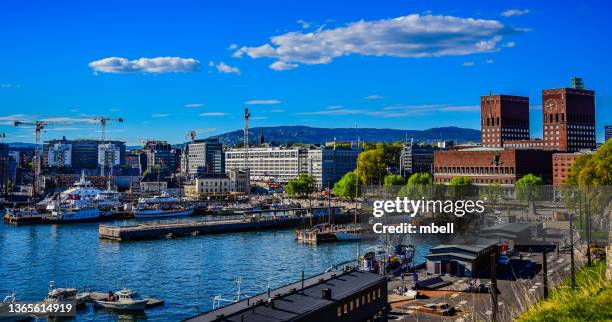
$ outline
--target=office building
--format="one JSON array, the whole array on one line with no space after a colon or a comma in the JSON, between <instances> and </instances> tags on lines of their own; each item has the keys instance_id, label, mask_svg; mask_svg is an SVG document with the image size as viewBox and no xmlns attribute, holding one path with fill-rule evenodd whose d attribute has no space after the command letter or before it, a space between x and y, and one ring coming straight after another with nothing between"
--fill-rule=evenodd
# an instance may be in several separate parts
<instances>
[{"instance_id":1,"label":"office building","mask_svg":"<svg viewBox=\"0 0 612 322\"><path fill-rule=\"evenodd\" d=\"M307 167L300 170L301 173L306 173L314 177L318 188L331 187L346 174L356 169L358 157L360 150L348 143L344 142L330 142L324 147L313 147L307 150L305 163L301 163Z\"/></svg>"},{"instance_id":2,"label":"office building","mask_svg":"<svg viewBox=\"0 0 612 322\"><path fill-rule=\"evenodd\" d=\"M400 158L400 175L405 178L408 178L411 174L421 172L432 173L433 161L435 148L428 145L420 146L420 145L412 143L404 143Z\"/></svg>"},{"instance_id":3,"label":"office building","mask_svg":"<svg viewBox=\"0 0 612 322\"><path fill-rule=\"evenodd\" d=\"M188 174L192 176L211 173L225 173L225 156L222 144L218 139L206 139L196 140L192 143L189 144L188 151Z\"/></svg>"},{"instance_id":4,"label":"office building","mask_svg":"<svg viewBox=\"0 0 612 322\"><path fill-rule=\"evenodd\" d=\"M605 126L604 127L604 142L606 142L610 139L612 138L612 125L607 125Z\"/></svg>"},{"instance_id":5,"label":"office building","mask_svg":"<svg viewBox=\"0 0 612 322\"><path fill-rule=\"evenodd\" d=\"M150 172L154 169L159 169L161 174L165 175L169 175L173 173L177 170L178 161L176 152L168 142L164 141L147 141L144 145L143 151L146 162L145 166L143 168Z\"/></svg>"},{"instance_id":6,"label":"office building","mask_svg":"<svg viewBox=\"0 0 612 322\"><path fill-rule=\"evenodd\" d=\"M580 156L595 152L587 151L582 152L574 152L554 153L552 157L552 164L553 186L561 186L564 182L564 181L571 172L571 169L576 159Z\"/></svg>"},{"instance_id":7,"label":"office building","mask_svg":"<svg viewBox=\"0 0 612 322\"><path fill-rule=\"evenodd\" d=\"M79 173L83 171L93 174L99 173L103 161L107 174L112 167L114 171L119 171L125 164L126 150L124 142L118 141L104 141L88 139L67 140L66 137L58 140L50 140L45 142L43 146L43 165L44 171L49 172L70 174L71 173Z\"/></svg>"},{"instance_id":8,"label":"office building","mask_svg":"<svg viewBox=\"0 0 612 322\"><path fill-rule=\"evenodd\" d=\"M248 169L252 180L272 181L284 183L297 178L300 173L306 173L314 177L319 188L331 186L345 174L356 169L359 150L349 143L331 142L325 146L313 146L296 148L264 147L249 148L248 168L245 163L245 150L241 148L228 150L225 154L226 169Z\"/></svg>"},{"instance_id":9,"label":"office building","mask_svg":"<svg viewBox=\"0 0 612 322\"><path fill-rule=\"evenodd\" d=\"M225 152L225 169L248 169L252 180L272 180L278 182L286 182L289 180L297 178L300 172L300 149L296 148L264 147L257 147L253 148L249 148L248 167L245 157L245 149L241 148L235 149L231 149Z\"/></svg>"},{"instance_id":10,"label":"office building","mask_svg":"<svg viewBox=\"0 0 612 322\"><path fill-rule=\"evenodd\" d=\"M388 307L387 298L387 280L384 276L377 274L348 269L340 272L328 272L271 290L265 293L242 300L186 320L191 322L234 321L265 322L285 321L352 322L387 322Z\"/></svg>"}]
</instances>

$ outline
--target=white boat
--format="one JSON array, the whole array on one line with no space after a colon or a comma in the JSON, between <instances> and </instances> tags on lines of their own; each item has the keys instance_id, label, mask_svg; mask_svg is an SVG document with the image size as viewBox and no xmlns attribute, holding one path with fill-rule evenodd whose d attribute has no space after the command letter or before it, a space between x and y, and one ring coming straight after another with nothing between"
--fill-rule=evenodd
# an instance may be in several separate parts
<instances>
[{"instance_id":1,"label":"white boat","mask_svg":"<svg viewBox=\"0 0 612 322\"><path fill-rule=\"evenodd\" d=\"M94 187L90 181L86 179L84 173L81 174L80 180L74 183L73 186L59 194L59 198L51 200L46 207L47 211L52 212L66 206L78 206L82 207L86 205L93 204L100 208L104 209L113 208L121 206L120 198L121 194L110 189L110 185L105 191Z\"/></svg>"},{"instance_id":2,"label":"white boat","mask_svg":"<svg viewBox=\"0 0 612 322\"><path fill-rule=\"evenodd\" d=\"M76 288L56 288L53 281L51 281L48 288L48 292L47 297L43 301L44 304L59 304L63 302L70 302L74 301L77 306L82 306L88 298L88 296L79 295Z\"/></svg>"},{"instance_id":3,"label":"white boat","mask_svg":"<svg viewBox=\"0 0 612 322\"><path fill-rule=\"evenodd\" d=\"M109 309L120 310L126 310L141 311L145 309L148 300L144 299L139 299L136 293L129 289L125 288L113 294L114 298L108 298L104 300L95 300L94 303L96 306Z\"/></svg>"},{"instance_id":4,"label":"white boat","mask_svg":"<svg viewBox=\"0 0 612 322\"><path fill-rule=\"evenodd\" d=\"M134 210L134 216L137 218L157 218L170 217L187 216L193 214L193 208L189 206L184 206L179 199L171 196L166 192L162 192L162 195L146 198L140 198Z\"/></svg>"}]
</instances>

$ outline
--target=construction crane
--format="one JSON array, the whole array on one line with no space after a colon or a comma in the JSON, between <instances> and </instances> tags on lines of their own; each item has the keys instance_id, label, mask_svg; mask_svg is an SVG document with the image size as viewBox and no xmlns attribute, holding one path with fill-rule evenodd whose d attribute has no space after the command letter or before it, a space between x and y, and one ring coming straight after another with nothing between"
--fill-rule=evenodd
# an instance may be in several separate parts
<instances>
[{"instance_id":1,"label":"construction crane","mask_svg":"<svg viewBox=\"0 0 612 322\"><path fill-rule=\"evenodd\" d=\"M48 126L53 125L82 125L85 123L79 122L53 121L48 121L40 120L38 121L15 121L14 124L16 127L23 126L30 126L34 127L35 131L35 150L33 164L35 176L33 186L32 196L35 197L40 192L39 186L40 182L41 162L40 158L42 154L39 152L41 132Z\"/></svg>"},{"instance_id":2,"label":"construction crane","mask_svg":"<svg viewBox=\"0 0 612 322\"><path fill-rule=\"evenodd\" d=\"M102 128L101 131L102 139L102 143L104 144L106 140L106 126L108 122L112 121L120 123L123 123L124 120L121 118L112 118L105 116L97 116L99 117L94 117L93 120L98 121L99 121ZM106 158L106 154L101 163L101 176L105 176L105 166L107 162Z\"/></svg>"},{"instance_id":3,"label":"construction crane","mask_svg":"<svg viewBox=\"0 0 612 322\"><path fill-rule=\"evenodd\" d=\"M197 131L193 130L186 132L186 137L192 138L191 139L191 143L194 143L197 135Z\"/></svg>"}]
</instances>

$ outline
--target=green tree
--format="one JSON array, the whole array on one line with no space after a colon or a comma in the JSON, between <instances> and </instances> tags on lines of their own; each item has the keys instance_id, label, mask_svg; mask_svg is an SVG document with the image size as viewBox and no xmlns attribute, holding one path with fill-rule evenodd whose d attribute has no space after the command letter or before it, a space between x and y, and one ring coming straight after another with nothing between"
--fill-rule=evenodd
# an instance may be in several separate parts
<instances>
[{"instance_id":1,"label":"green tree","mask_svg":"<svg viewBox=\"0 0 612 322\"><path fill-rule=\"evenodd\" d=\"M393 194L397 193L400 189L403 184L404 186L404 178L399 175L397 175L391 174L384 177L384 188L385 192Z\"/></svg>"},{"instance_id":2,"label":"green tree","mask_svg":"<svg viewBox=\"0 0 612 322\"><path fill-rule=\"evenodd\" d=\"M535 206L534 201L540 199L543 194L542 187L541 187L544 183L543 179L533 174L528 174L516 181L515 185L516 197L520 200L527 201L531 213L535 212Z\"/></svg>"},{"instance_id":3,"label":"green tree","mask_svg":"<svg viewBox=\"0 0 612 322\"><path fill-rule=\"evenodd\" d=\"M608 140L605 144L600 147L594 154L587 154L579 156L575 161L566 180L566 184L571 185L612 185L612 140Z\"/></svg>"},{"instance_id":4,"label":"green tree","mask_svg":"<svg viewBox=\"0 0 612 322\"><path fill-rule=\"evenodd\" d=\"M409 177L405 186L401 189L399 193L400 197L407 197L411 198L416 199L423 197L431 190L432 180L430 173L414 173Z\"/></svg>"},{"instance_id":5,"label":"green tree","mask_svg":"<svg viewBox=\"0 0 612 322\"><path fill-rule=\"evenodd\" d=\"M431 185L433 181L431 176L429 173L423 172L421 173L415 173L411 175L407 181L407 185Z\"/></svg>"},{"instance_id":6,"label":"green tree","mask_svg":"<svg viewBox=\"0 0 612 322\"><path fill-rule=\"evenodd\" d=\"M316 187L316 180L312 176L303 173L299 175L297 179L289 180L285 187L285 191L289 196L306 197L313 193Z\"/></svg>"},{"instance_id":7,"label":"green tree","mask_svg":"<svg viewBox=\"0 0 612 322\"><path fill-rule=\"evenodd\" d=\"M482 196L493 205L497 205L495 204L502 198L503 194L503 188L502 188L500 183L499 182L495 182L483 187L480 191Z\"/></svg>"},{"instance_id":8,"label":"green tree","mask_svg":"<svg viewBox=\"0 0 612 322\"><path fill-rule=\"evenodd\" d=\"M458 200L459 199L463 199L469 196L474 195L476 189L472 183L470 178L465 176L458 176L451 179L448 184L448 191L450 198Z\"/></svg>"},{"instance_id":9,"label":"green tree","mask_svg":"<svg viewBox=\"0 0 612 322\"><path fill-rule=\"evenodd\" d=\"M383 183L383 178L387 173L387 169L384 154L382 149L375 149L360 153L358 159L358 175L361 182L365 184L370 184L370 185Z\"/></svg>"},{"instance_id":10,"label":"green tree","mask_svg":"<svg viewBox=\"0 0 612 322\"><path fill-rule=\"evenodd\" d=\"M354 199L360 194L360 192L357 174L353 171L346 174L336 183L334 185L333 189L334 195L338 196L338 197Z\"/></svg>"}]
</instances>

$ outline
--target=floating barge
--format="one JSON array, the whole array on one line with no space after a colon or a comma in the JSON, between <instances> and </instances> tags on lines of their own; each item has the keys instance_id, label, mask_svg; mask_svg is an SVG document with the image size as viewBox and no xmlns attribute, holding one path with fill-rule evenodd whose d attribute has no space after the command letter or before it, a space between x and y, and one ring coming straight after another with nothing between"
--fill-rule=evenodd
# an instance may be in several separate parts
<instances>
[{"instance_id":1,"label":"floating barge","mask_svg":"<svg viewBox=\"0 0 612 322\"><path fill-rule=\"evenodd\" d=\"M306 222L311 220L315 223L328 221L327 208L325 208L325 215L313 210L314 215L303 216L299 215L283 216L261 216L261 213L271 211L250 211L246 212L240 218L202 221L194 220L168 221L161 221L132 225L120 226L100 225L99 230L99 238L120 241L149 239L170 238L182 236L195 236L205 234L227 233L234 232L298 227ZM340 222L351 220L350 216L346 216L342 215L340 207L332 208L332 213L336 221ZM294 209L292 212L300 213L302 209Z\"/></svg>"}]
</instances>

